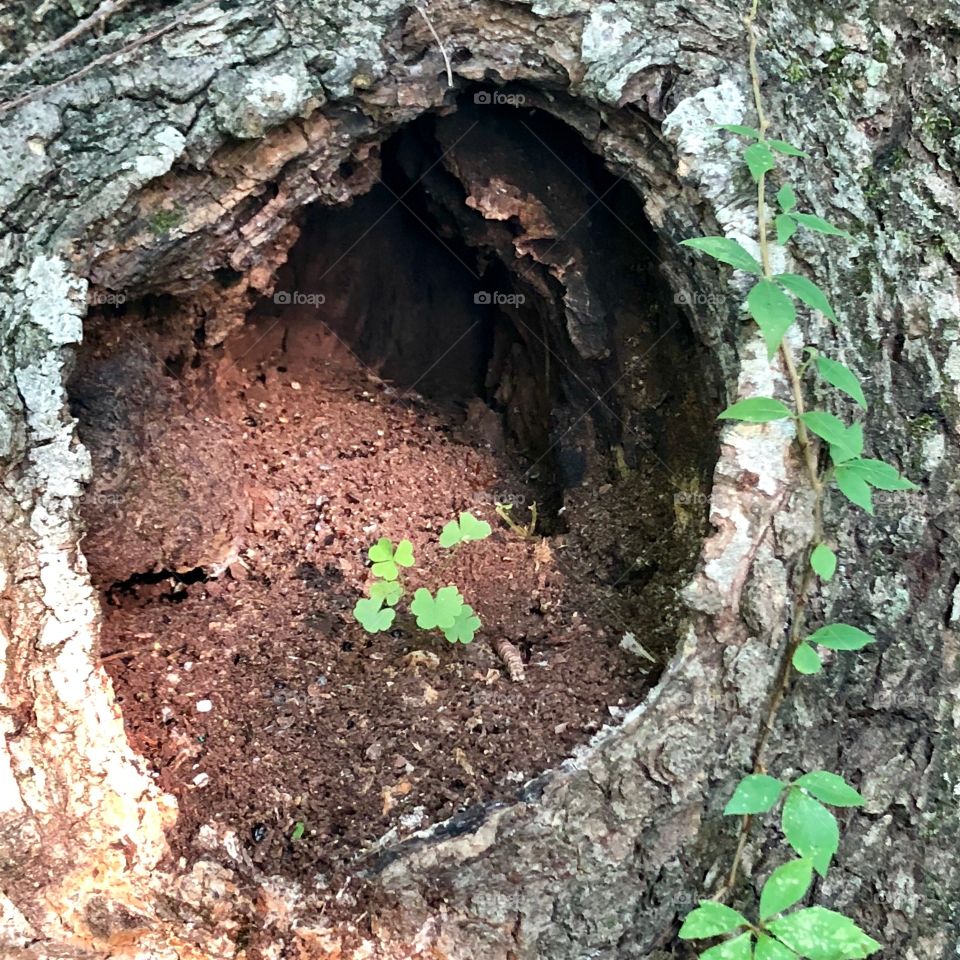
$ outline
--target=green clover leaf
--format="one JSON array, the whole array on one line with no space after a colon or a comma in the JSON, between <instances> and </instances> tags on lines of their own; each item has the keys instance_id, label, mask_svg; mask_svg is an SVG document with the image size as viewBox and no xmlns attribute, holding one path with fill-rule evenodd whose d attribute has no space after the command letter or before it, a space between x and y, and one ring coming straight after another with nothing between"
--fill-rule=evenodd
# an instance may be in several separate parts
<instances>
[{"instance_id":1,"label":"green clover leaf","mask_svg":"<svg viewBox=\"0 0 960 960\"><path fill-rule=\"evenodd\" d=\"M491 535L492 529L488 522L476 519L470 512L461 512L458 520L450 521L443 527L440 538L440 545L447 548L455 546L462 542L467 542L483 540Z\"/></svg>"},{"instance_id":2,"label":"green clover leaf","mask_svg":"<svg viewBox=\"0 0 960 960\"><path fill-rule=\"evenodd\" d=\"M372 571L375 576L388 581L396 581L399 576L399 567L408 568L414 566L414 557L412 543L408 540L400 540L395 549L389 538L382 538L368 550L368 557L373 562Z\"/></svg>"},{"instance_id":3,"label":"green clover leaf","mask_svg":"<svg viewBox=\"0 0 960 960\"><path fill-rule=\"evenodd\" d=\"M439 628L445 631L453 626L464 605L463 598L455 586L448 586L439 589L434 597L425 587L417 589L410 607L411 612L415 615L417 624L422 629L430 629Z\"/></svg>"},{"instance_id":4,"label":"green clover leaf","mask_svg":"<svg viewBox=\"0 0 960 960\"><path fill-rule=\"evenodd\" d=\"M472 607L467 604L463 604L452 626L443 630L445 638L451 643L459 642L465 644L470 643L481 626L481 621L475 614Z\"/></svg>"},{"instance_id":5,"label":"green clover leaf","mask_svg":"<svg viewBox=\"0 0 960 960\"><path fill-rule=\"evenodd\" d=\"M353 611L354 616L368 633L375 633L387 630L392 624L396 615L396 611L388 607L383 607L383 600L371 598L364 598L357 601Z\"/></svg>"},{"instance_id":6,"label":"green clover leaf","mask_svg":"<svg viewBox=\"0 0 960 960\"><path fill-rule=\"evenodd\" d=\"M378 600L390 607L394 607L401 598L403 594L403 589L398 581L378 580L371 584L370 589L370 595L371 599Z\"/></svg>"}]
</instances>

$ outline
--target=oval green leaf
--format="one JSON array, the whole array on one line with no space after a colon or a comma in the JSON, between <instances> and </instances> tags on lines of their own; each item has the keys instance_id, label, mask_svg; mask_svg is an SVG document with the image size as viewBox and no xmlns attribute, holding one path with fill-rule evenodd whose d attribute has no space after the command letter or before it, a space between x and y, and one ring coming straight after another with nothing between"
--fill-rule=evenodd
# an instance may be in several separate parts
<instances>
[{"instance_id":1,"label":"oval green leaf","mask_svg":"<svg viewBox=\"0 0 960 960\"><path fill-rule=\"evenodd\" d=\"M776 165L776 161L771 151L765 143L761 142L748 146L742 155L754 180L758 183L764 175L774 169Z\"/></svg>"},{"instance_id":2,"label":"oval green leaf","mask_svg":"<svg viewBox=\"0 0 960 960\"><path fill-rule=\"evenodd\" d=\"M777 242L781 245L787 244L797 230L797 226L791 215L784 213L776 216L774 221L776 230Z\"/></svg>"},{"instance_id":3,"label":"oval green leaf","mask_svg":"<svg viewBox=\"0 0 960 960\"><path fill-rule=\"evenodd\" d=\"M747 932L708 949L700 954L700 960L752 960L752 934Z\"/></svg>"},{"instance_id":4,"label":"oval green leaf","mask_svg":"<svg viewBox=\"0 0 960 960\"><path fill-rule=\"evenodd\" d=\"M788 213L796 207L797 201L797 197L792 187L789 183L785 183L777 192L776 197L778 203L783 213Z\"/></svg>"},{"instance_id":5,"label":"oval green leaf","mask_svg":"<svg viewBox=\"0 0 960 960\"><path fill-rule=\"evenodd\" d=\"M762 279L756 283L747 296L747 305L748 311L760 328L766 343L770 360L775 355L786 332L796 319L796 311L793 303L782 291L776 283L768 279Z\"/></svg>"},{"instance_id":6,"label":"oval green leaf","mask_svg":"<svg viewBox=\"0 0 960 960\"><path fill-rule=\"evenodd\" d=\"M824 292L814 283L806 277L798 274L787 273L778 275L774 278L795 296L809 306L821 312L831 320L836 321L836 316Z\"/></svg>"},{"instance_id":7,"label":"oval green leaf","mask_svg":"<svg viewBox=\"0 0 960 960\"><path fill-rule=\"evenodd\" d=\"M783 865L775 869L762 888L759 907L760 919L765 920L795 904L804 897L812 881L813 871L812 861L807 858L801 858Z\"/></svg>"},{"instance_id":8,"label":"oval green leaf","mask_svg":"<svg viewBox=\"0 0 960 960\"><path fill-rule=\"evenodd\" d=\"M852 502L863 509L869 514L873 515L872 494L869 485L851 469L849 463L837 466L835 473L835 480L840 491Z\"/></svg>"},{"instance_id":9,"label":"oval green leaf","mask_svg":"<svg viewBox=\"0 0 960 960\"><path fill-rule=\"evenodd\" d=\"M794 781L795 785L802 787L822 803L842 807L855 807L862 806L865 802L863 796L840 776L831 772L823 770L818 770L805 774Z\"/></svg>"},{"instance_id":10,"label":"oval green leaf","mask_svg":"<svg viewBox=\"0 0 960 960\"><path fill-rule=\"evenodd\" d=\"M880 949L881 945L866 934L850 919L840 914L822 907L811 907L788 915L770 923L769 931L798 954L811 960L862 960Z\"/></svg>"},{"instance_id":11,"label":"oval green leaf","mask_svg":"<svg viewBox=\"0 0 960 960\"><path fill-rule=\"evenodd\" d=\"M755 397L743 400L733 404L718 415L718 419L728 419L759 423L789 418L793 416L792 410L776 398L762 397Z\"/></svg>"},{"instance_id":12,"label":"oval green leaf","mask_svg":"<svg viewBox=\"0 0 960 960\"><path fill-rule=\"evenodd\" d=\"M747 919L737 911L721 903L710 901L701 901L699 906L688 914L678 934L681 939L696 939L716 936L748 925Z\"/></svg>"},{"instance_id":13,"label":"oval green leaf","mask_svg":"<svg viewBox=\"0 0 960 960\"><path fill-rule=\"evenodd\" d=\"M808 642L815 643L833 650L844 651L859 650L875 642L875 638L864 631L850 625L839 623L835 623L820 628L807 638Z\"/></svg>"},{"instance_id":14,"label":"oval green leaf","mask_svg":"<svg viewBox=\"0 0 960 960\"><path fill-rule=\"evenodd\" d=\"M816 215L799 213L791 213L790 215L798 224L813 230L824 234L849 238L850 234L834 226L824 219Z\"/></svg>"},{"instance_id":15,"label":"oval green leaf","mask_svg":"<svg viewBox=\"0 0 960 960\"><path fill-rule=\"evenodd\" d=\"M821 377L826 381L852 398L863 408L867 408L866 399L861 385L855 374L843 364L818 354L814 362Z\"/></svg>"},{"instance_id":16,"label":"oval green leaf","mask_svg":"<svg viewBox=\"0 0 960 960\"><path fill-rule=\"evenodd\" d=\"M812 568L819 577L827 583L831 580L836 570L837 562L837 557L833 550L825 544L818 544L811 553L810 562Z\"/></svg>"},{"instance_id":17,"label":"oval green leaf","mask_svg":"<svg viewBox=\"0 0 960 960\"><path fill-rule=\"evenodd\" d=\"M776 778L763 774L751 774L741 780L724 810L724 815L742 815L755 814L769 811L776 803L785 784Z\"/></svg>"},{"instance_id":18,"label":"oval green leaf","mask_svg":"<svg viewBox=\"0 0 960 960\"><path fill-rule=\"evenodd\" d=\"M782 831L787 841L801 858L810 858L819 875L825 876L832 858L839 846L839 829L834 815L817 800L798 789L790 789L784 803L782 815Z\"/></svg>"},{"instance_id":19,"label":"oval green leaf","mask_svg":"<svg viewBox=\"0 0 960 960\"><path fill-rule=\"evenodd\" d=\"M704 252L718 260L741 270L758 275L762 274L762 269L758 261L736 241L725 237L701 237L684 240L681 244Z\"/></svg>"},{"instance_id":20,"label":"oval green leaf","mask_svg":"<svg viewBox=\"0 0 960 960\"><path fill-rule=\"evenodd\" d=\"M822 664L818 654L808 643L801 643L794 653L791 661L794 668L801 674L806 675L810 675L818 673L822 670Z\"/></svg>"}]
</instances>

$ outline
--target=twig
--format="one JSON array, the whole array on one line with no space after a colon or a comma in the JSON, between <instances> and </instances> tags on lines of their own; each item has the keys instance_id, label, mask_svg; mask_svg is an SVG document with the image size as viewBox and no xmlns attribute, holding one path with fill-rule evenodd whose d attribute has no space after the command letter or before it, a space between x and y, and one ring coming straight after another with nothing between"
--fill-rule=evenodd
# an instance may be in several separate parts
<instances>
[{"instance_id":1,"label":"twig","mask_svg":"<svg viewBox=\"0 0 960 960\"><path fill-rule=\"evenodd\" d=\"M111 16L115 14L130 4L133 0L103 0L99 7L85 19L81 20L71 29L29 56L18 64L14 64L8 77L13 76L32 67L36 63L63 49L77 39L104 22Z\"/></svg>"},{"instance_id":2,"label":"twig","mask_svg":"<svg viewBox=\"0 0 960 960\"><path fill-rule=\"evenodd\" d=\"M519 683L525 681L525 673L522 658L518 649L509 641L502 637L498 637L491 640L492 647L505 666L510 680Z\"/></svg>"},{"instance_id":3,"label":"twig","mask_svg":"<svg viewBox=\"0 0 960 960\"><path fill-rule=\"evenodd\" d=\"M445 63L448 86L451 90L454 86L453 74L451 62L441 39L438 34L425 9L418 3L416 8L427 25L435 40Z\"/></svg>"},{"instance_id":4,"label":"twig","mask_svg":"<svg viewBox=\"0 0 960 960\"><path fill-rule=\"evenodd\" d=\"M188 18L220 1L218 0L202 0L168 23L139 37L116 50L93 60L84 67L49 85L32 90L15 99L0 104L0 115L86 76L98 67L109 63L116 58L136 50L181 26Z\"/></svg>"}]
</instances>

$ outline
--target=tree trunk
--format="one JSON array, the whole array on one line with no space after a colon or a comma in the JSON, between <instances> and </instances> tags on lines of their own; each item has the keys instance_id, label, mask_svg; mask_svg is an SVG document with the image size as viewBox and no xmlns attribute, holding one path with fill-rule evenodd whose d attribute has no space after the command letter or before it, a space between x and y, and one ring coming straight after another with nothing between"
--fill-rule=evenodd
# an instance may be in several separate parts
<instances>
[{"instance_id":1,"label":"tree trunk","mask_svg":"<svg viewBox=\"0 0 960 960\"><path fill-rule=\"evenodd\" d=\"M377 143L421 114L453 105L441 52L418 7L399 3L239 3L132 5L99 30L45 53L73 23L57 8L36 24L20 4L0 18L12 61L40 51L24 68L5 66L0 156L5 158L0 326L0 640L5 648L0 705L0 798L5 956L226 957L238 955L251 922L280 956L332 956L342 931L322 926L322 901L260 876L253 885L241 859L220 848L189 871L163 860L175 811L126 742L119 709L98 657L98 606L81 548L78 505L91 470L66 404L65 384L89 304L109 294L176 293L200 315L213 344L272 281L297 234L291 218L306 203L340 204L369 188L378 173ZM773 733L768 768L784 775L824 766L857 783L869 803L845 825L837 868L821 886L820 901L856 916L894 958L947 958L957 950L959 751L955 735L960 578L957 417L960 410L959 114L955 100L960 11L956 3L857 4L840 11L802 2L761 11L763 91L775 133L809 152L794 181L809 208L851 229L855 240L839 247L814 234L800 240L798 265L827 289L841 321L833 327L811 321L800 337L842 357L868 384L867 447L921 483L919 493L888 495L869 520L831 499L827 524L836 531L843 574L825 589L813 612L871 628L879 643L791 690ZM700 570L683 595L689 612L674 655L650 697L561 768L532 783L522 800L389 849L374 872L382 906L356 955L476 958L687 957L675 934L690 904L716 887L735 846L734 826L720 811L749 762L783 645L791 576L811 518L788 432L776 425L723 428ZM752 244L754 194L719 123L754 123L740 5L435 0L425 11L450 57L457 87L493 80L576 128L588 147L637 189L664 251L663 276L681 300L706 292L687 319L720 371L728 397L784 388L755 332L742 324L738 283L676 245L688 235L724 233ZM778 853L775 831L756 827L748 844L738 900L748 903ZM211 278L220 270L233 277L227 293Z\"/></svg>"}]
</instances>

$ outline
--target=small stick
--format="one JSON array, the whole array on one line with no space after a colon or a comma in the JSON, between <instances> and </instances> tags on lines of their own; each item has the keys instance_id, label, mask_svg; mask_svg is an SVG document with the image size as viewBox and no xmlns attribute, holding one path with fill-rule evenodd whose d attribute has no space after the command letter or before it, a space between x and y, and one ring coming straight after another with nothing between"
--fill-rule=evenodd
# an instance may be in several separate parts
<instances>
[{"instance_id":1,"label":"small stick","mask_svg":"<svg viewBox=\"0 0 960 960\"><path fill-rule=\"evenodd\" d=\"M443 58L445 64L448 84L448 87L452 89L454 85L452 67L451 62L441 39L425 10L420 4L416 4L416 8L427 25L435 40Z\"/></svg>"},{"instance_id":2,"label":"small stick","mask_svg":"<svg viewBox=\"0 0 960 960\"><path fill-rule=\"evenodd\" d=\"M524 666L520 652L511 642L504 638L500 637L491 640L492 647L505 666L510 680L519 683L525 681Z\"/></svg>"},{"instance_id":3,"label":"small stick","mask_svg":"<svg viewBox=\"0 0 960 960\"><path fill-rule=\"evenodd\" d=\"M134 51L174 30L185 23L188 18L219 1L217 0L201 0L181 15L174 18L166 24L138 37L116 50L95 59L82 68L67 76L44 87L38 87L12 100L0 103L0 115L49 93L88 75L98 67L109 63L114 59Z\"/></svg>"},{"instance_id":4,"label":"small stick","mask_svg":"<svg viewBox=\"0 0 960 960\"><path fill-rule=\"evenodd\" d=\"M106 21L111 16L130 4L133 0L104 0L96 10L65 33L32 54L18 64L14 65L9 77L28 69L41 60L64 48L78 38Z\"/></svg>"}]
</instances>

